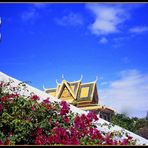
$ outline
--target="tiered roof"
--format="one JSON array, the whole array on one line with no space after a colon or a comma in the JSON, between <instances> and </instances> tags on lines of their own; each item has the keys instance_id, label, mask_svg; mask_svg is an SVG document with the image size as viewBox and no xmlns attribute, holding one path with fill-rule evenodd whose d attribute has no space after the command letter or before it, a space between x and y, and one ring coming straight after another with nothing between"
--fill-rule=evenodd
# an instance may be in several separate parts
<instances>
[{"instance_id":1,"label":"tiered roof","mask_svg":"<svg viewBox=\"0 0 148 148\"><path fill-rule=\"evenodd\" d=\"M49 94L57 98L60 98L61 100L65 100L70 103L73 103L75 101L77 103L77 107L78 107L84 110L103 110L105 112L114 112L114 110L110 108L103 106L99 104L99 99L97 87L97 83L96 85L97 80L96 80L92 82L86 83L82 83L81 80L83 79L77 80L79 81L70 82L63 79L61 83L58 83L57 81L57 88L51 88L45 89L44 87L44 91Z\"/></svg>"}]
</instances>

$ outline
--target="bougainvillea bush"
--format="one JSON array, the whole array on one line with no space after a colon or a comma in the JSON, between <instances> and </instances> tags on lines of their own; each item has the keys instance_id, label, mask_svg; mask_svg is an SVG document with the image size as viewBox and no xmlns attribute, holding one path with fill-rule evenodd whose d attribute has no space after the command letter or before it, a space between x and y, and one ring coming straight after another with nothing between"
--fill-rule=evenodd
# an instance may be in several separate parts
<instances>
[{"instance_id":1,"label":"bougainvillea bush","mask_svg":"<svg viewBox=\"0 0 148 148\"><path fill-rule=\"evenodd\" d=\"M91 112L87 114L78 115L73 113L70 109L69 105L64 100L59 103L55 102L50 102L50 98L46 99L39 103L40 98L36 94L31 93L29 97L18 93L18 89L24 89L25 84L22 83L19 87L10 87L10 82L5 83L0 81L0 144L3 145L135 145L135 140L131 137L127 135L127 137L119 139L114 139L114 133L104 133L101 131L99 131L93 123L94 121L99 120L95 113Z\"/></svg>"}]
</instances>

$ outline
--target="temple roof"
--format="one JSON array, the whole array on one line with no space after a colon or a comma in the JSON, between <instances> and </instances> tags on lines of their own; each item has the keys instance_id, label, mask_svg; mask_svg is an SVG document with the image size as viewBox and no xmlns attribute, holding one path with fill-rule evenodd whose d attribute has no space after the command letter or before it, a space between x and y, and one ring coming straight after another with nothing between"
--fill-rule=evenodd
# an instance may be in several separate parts
<instances>
[{"instance_id":1,"label":"temple roof","mask_svg":"<svg viewBox=\"0 0 148 148\"><path fill-rule=\"evenodd\" d=\"M98 94L97 85L96 84L97 80L92 82L87 83L83 83L80 81L83 79L80 79L80 80L71 82L67 81L63 78L62 82L60 83L59 84L56 80L57 86L56 88L52 88L44 89L45 92L48 93L53 96L61 99L66 101L70 103L74 103L76 101L76 106L84 110L99 110L107 113L110 112L114 112L114 110L107 107L105 107L99 104L99 98Z\"/></svg>"},{"instance_id":2,"label":"temple roof","mask_svg":"<svg viewBox=\"0 0 148 148\"><path fill-rule=\"evenodd\" d=\"M81 81L67 82L69 81L64 80L60 83L58 83L57 88L51 88L45 89L45 92L55 96L59 99L62 93L64 88L66 87L66 88L72 96L75 99L79 102L84 101L93 101L97 103L99 98L98 99L98 94L96 86L96 81L87 83L81 83ZM94 98L94 94L96 95L95 100L93 100Z\"/></svg>"}]
</instances>

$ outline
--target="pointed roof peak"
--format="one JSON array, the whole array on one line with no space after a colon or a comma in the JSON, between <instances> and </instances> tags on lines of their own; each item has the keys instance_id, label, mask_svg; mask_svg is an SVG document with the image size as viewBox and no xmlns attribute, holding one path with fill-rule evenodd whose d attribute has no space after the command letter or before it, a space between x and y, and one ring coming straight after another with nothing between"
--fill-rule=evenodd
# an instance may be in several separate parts
<instances>
[{"instance_id":1,"label":"pointed roof peak","mask_svg":"<svg viewBox=\"0 0 148 148\"><path fill-rule=\"evenodd\" d=\"M65 82L70 83L81 82L83 78L83 77L82 73L81 76L79 80L71 81L73 82L68 81L64 78L64 74L62 74L61 78L62 76L62 82L60 83ZM57 84L57 79L56 82Z\"/></svg>"}]
</instances>

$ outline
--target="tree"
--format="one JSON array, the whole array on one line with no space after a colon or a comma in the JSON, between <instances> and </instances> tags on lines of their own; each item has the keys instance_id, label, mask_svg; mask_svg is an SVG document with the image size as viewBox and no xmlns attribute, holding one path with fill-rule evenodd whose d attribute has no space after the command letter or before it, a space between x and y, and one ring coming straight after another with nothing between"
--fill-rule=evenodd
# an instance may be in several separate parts
<instances>
[{"instance_id":1,"label":"tree","mask_svg":"<svg viewBox=\"0 0 148 148\"><path fill-rule=\"evenodd\" d=\"M115 124L116 124L124 128L133 132L135 131L135 123L136 125L135 121L136 122L132 117L132 119L126 115L124 114L115 114L112 118L112 123Z\"/></svg>"},{"instance_id":2,"label":"tree","mask_svg":"<svg viewBox=\"0 0 148 148\"><path fill-rule=\"evenodd\" d=\"M137 134L147 139L148 139L148 126L145 126L145 127L138 129Z\"/></svg>"},{"instance_id":3,"label":"tree","mask_svg":"<svg viewBox=\"0 0 148 148\"><path fill-rule=\"evenodd\" d=\"M148 139L148 118L141 118L133 117L131 118L124 114L115 114L112 119L112 123L120 126L126 129L139 135L147 139ZM148 113L147 111L147 115L148 117Z\"/></svg>"},{"instance_id":4,"label":"tree","mask_svg":"<svg viewBox=\"0 0 148 148\"><path fill-rule=\"evenodd\" d=\"M147 110L146 119L147 121L148 119L148 112Z\"/></svg>"}]
</instances>

